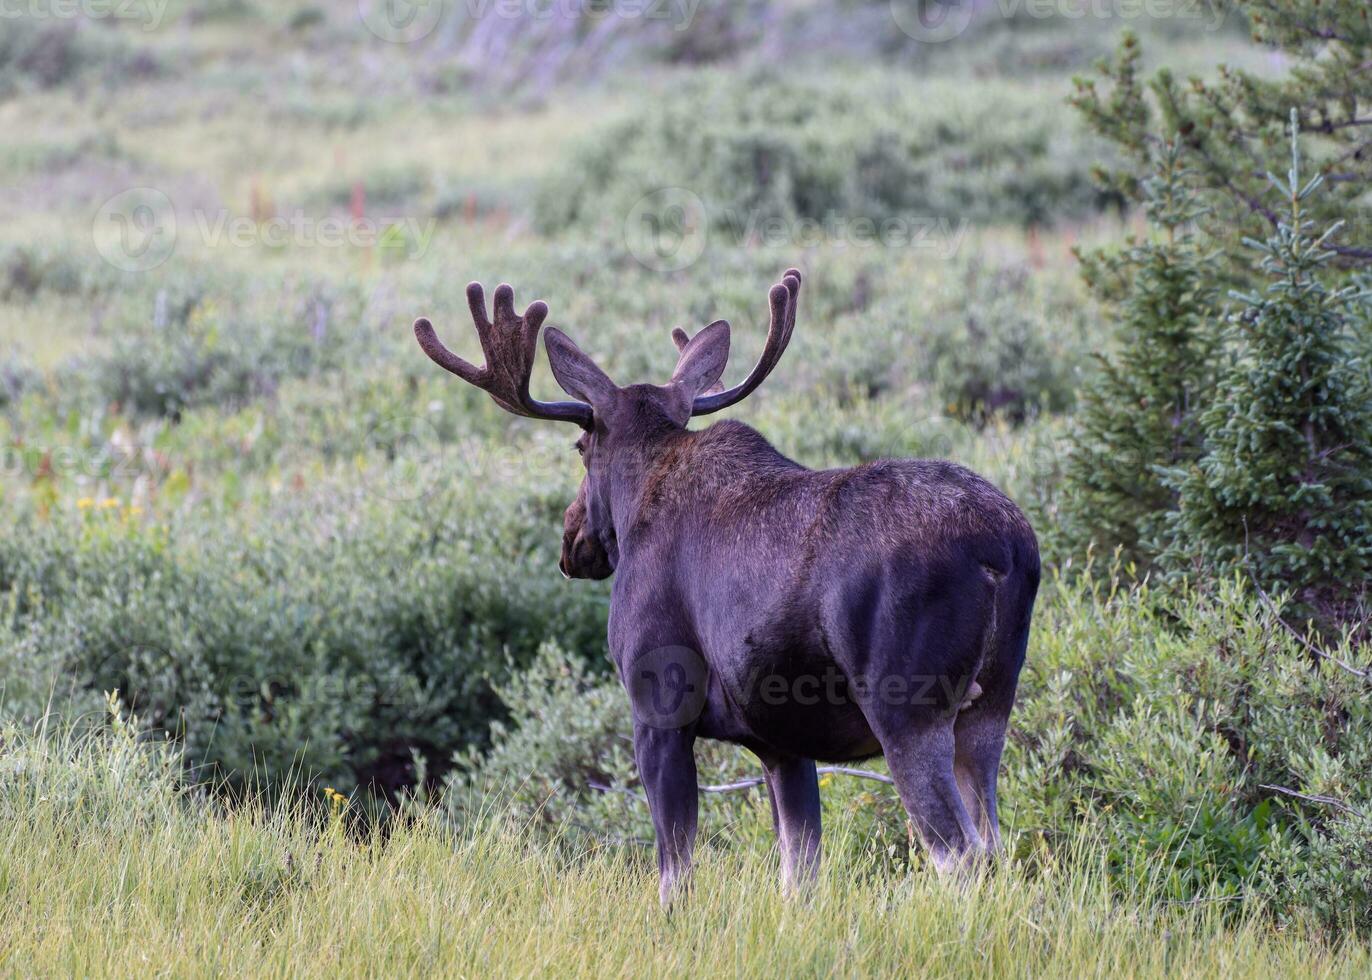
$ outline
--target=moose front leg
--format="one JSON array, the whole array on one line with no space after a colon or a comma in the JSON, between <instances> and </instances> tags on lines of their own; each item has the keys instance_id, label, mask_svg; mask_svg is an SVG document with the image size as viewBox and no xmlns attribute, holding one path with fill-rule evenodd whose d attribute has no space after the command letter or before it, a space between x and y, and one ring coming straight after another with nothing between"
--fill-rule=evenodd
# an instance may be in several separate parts
<instances>
[{"instance_id":1,"label":"moose front leg","mask_svg":"<svg viewBox=\"0 0 1372 980\"><path fill-rule=\"evenodd\" d=\"M663 904L668 905L689 883L692 853L697 830L698 810L698 784L694 753L694 733L689 729L660 729L640 722L635 728L634 749L641 780L645 789L655 829L660 877L660 896Z\"/></svg>"}]
</instances>

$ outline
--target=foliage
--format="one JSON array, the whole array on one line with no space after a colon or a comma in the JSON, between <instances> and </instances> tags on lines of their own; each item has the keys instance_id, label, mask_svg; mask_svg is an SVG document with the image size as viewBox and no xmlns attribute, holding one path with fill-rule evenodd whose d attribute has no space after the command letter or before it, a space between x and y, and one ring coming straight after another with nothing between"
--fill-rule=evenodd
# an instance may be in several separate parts
<instances>
[{"instance_id":1,"label":"foliage","mask_svg":"<svg viewBox=\"0 0 1372 980\"><path fill-rule=\"evenodd\" d=\"M863 399L895 404L907 419L922 413L982 428L995 418L1018 424L1042 414L1065 412L1074 404L1078 377L1089 360L1091 323L1084 317L1074 285L1041 273L1022 262L997 261L976 257L950 259L935 270L912 271L902 288L886 288L887 278L862 271L852 285L856 308L841 311L830 329L795 337L796 359L788 369L800 374L801 384L843 398L851 413ZM809 315L819 323L829 319L821 309ZM940 455L921 448L916 454Z\"/></svg>"},{"instance_id":2,"label":"foliage","mask_svg":"<svg viewBox=\"0 0 1372 980\"><path fill-rule=\"evenodd\" d=\"M283 284L276 289L262 284L236 295L211 295L204 284L191 279L161 290L115 325L109 351L80 365L73 373L91 388L86 403L117 405L133 416L179 417L186 409L202 405L236 406L275 394L283 380L335 369L346 359L359 359L376 346L377 336L362 323L365 301L352 290L336 290L324 284Z\"/></svg>"},{"instance_id":3,"label":"foliage","mask_svg":"<svg viewBox=\"0 0 1372 980\"><path fill-rule=\"evenodd\" d=\"M1112 202L1093 188L1087 161L1097 154L1052 104L1007 86L994 101L967 101L951 84L916 100L905 85L876 74L850 81L840 76L801 82L769 72L727 75L719 80L689 82L680 96L612 126L577 153L545 187L536 209L541 225L549 230L606 228L618 236L640 198L666 188L684 188L703 202L710 235L734 242L781 236L798 244L807 236L856 241L861 234L880 239L893 220L901 223L902 244L919 243L921 223L985 223L1042 224L1095 213Z\"/></svg>"},{"instance_id":4,"label":"foliage","mask_svg":"<svg viewBox=\"0 0 1372 980\"><path fill-rule=\"evenodd\" d=\"M235 789L254 779L265 789L283 789L295 770L343 785L392 794L413 780L413 753L425 755L439 773L454 750L481 737L497 704L488 686L514 664L527 662L545 637L554 636L584 656L598 646L604 633L603 602L593 589L561 594L548 546L558 540L547 517L541 547L515 545L526 517L512 507L501 514L464 490L381 510L364 499L347 512L324 513L317 504L278 505L261 528L243 529L224 513L195 515L179 528L149 522L117 501L85 503L75 524L22 523L0 540L0 592L12 597L7 629L0 633L0 662L20 666L6 709L11 716L34 716L56 684L58 697L119 689L149 724L180 736L187 760ZM196 538L195 549L169 547L181 535Z\"/></svg>"},{"instance_id":5,"label":"foliage","mask_svg":"<svg viewBox=\"0 0 1372 980\"><path fill-rule=\"evenodd\" d=\"M1069 491L1065 533L1079 554L1093 543L1107 554L1118 551L1124 561L1145 572L1165 542L1163 522L1176 505L1176 491L1167 486L1161 470L1193 462L1201 450L1200 414L1213 396L1217 332L1212 322L1218 316L1213 266L1191 228L1200 212L1186 184L1190 176L1177 145L1169 145L1158 156L1155 173L1142 187L1146 212L1156 238L1135 244L1121 254L1102 251L1083 257L1083 272L1098 301L1118 320L1119 348L1113 356L1101 356L1101 370L1086 384L1075 420L1072 451L1066 474Z\"/></svg>"},{"instance_id":6,"label":"foliage","mask_svg":"<svg viewBox=\"0 0 1372 980\"><path fill-rule=\"evenodd\" d=\"M1321 175L1302 183L1296 112L1292 111L1291 165L1285 182L1273 176L1272 183L1287 201L1287 218L1265 242L1252 242L1268 282L1263 294L1239 295L1244 307L1232 319L1236 355L1220 375L1216 402L1204 413L1205 450L1197 462L1174 471L1171 478L1180 495L1180 508L1171 520L1170 563L1175 567L1242 568L1269 591L1294 593L1301 614L1317 616L1324 625L1366 622L1365 589L1372 572L1372 391L1349 332L1348 314L1356 286L1330 290L1322 280L1323 267L1335 256L1327 245L1337 226L1317 235L1309 203L1324 182Z\"/></svg>"},{"instance_id":7,"label":"foliage","mask_svg":"<svg viewBox=\"0 0 1372 980\"><path fill-rule=\"evenodd\" d=\"M1315 661L1241 582L1226 581L1213 596L1151 592L1146 586L1123 591L1111 580L1059 589L1037 618L1033 658L1021 683L1017 734L1007 751L1005 792L1012 826L1053 837L1082 813L1100 820L1110 839L1112 860L1124 871L1163 867L1173 897L1193 896L1201 885L1237 892L1255 889L1281 915L1298 915L1303 906L1290 901L1289 892L1254 883L1299 879L1307 893L1329 883L1299 864L1357 831L1347 811L1275 793L1273 785L1328 797L1365 812L1371 795L1366 680L1328 660ZM1335 925L1354 913L1325 903L1326 920ZM1344 661L1365 666L1372 651L1365 647Z\"/></svg>"},{"instance_id":8,"label":"foliage","mask_svg":"<svg viewBox=\"0 0 1372 980\"><path fill-rule=\"evenodd\" d=\"M18 7L5 11L4 31L0 33L0 100L30 89L49 89L92 77L107 82L124 75L148 75L158 70L158 62L146 52L139 51L125 40L70 18L45 17L34 5L27 5L30 10L27 16L20 14Z\"/></svg>"},{"instance_id":9,"label":"foliage","mask_svg":"<svg viewBox=\"0 0 1372 980\"><path fill-rule=\"evenodd\" d=\"M86 295L107 284L101 281L100 269L93 270L69 251L39 247L27 243L9 247L0 253L0 299L11 301L31 299L42 291L49 291L59 295L76 296Z\"/></svg>"},{"instance_id":10,"label":"foliage","mask_svg":"<svg viewBox=\"0 0 1372 980\"><path fill-rule=\"evenodd\" d=\"M988 266L975 260L967 263L964 297L952 308L940 308L920 326L918 370L915 376L929 383L936 402L955 418L982 425L995 415L1020 423L1039 414L1059 414L1069 411L1076 401L1077 381L1087 361L1089 323L1082 317L1076 297L1054 296L1026 266ZM899 329L899 321L887 325L889 329Z\"/></svg>"},{"instance_id":11,"label":"foliage","mask_svg":"<svg viewBox=\"0 0 1372 980\"><path fill-rule=\"evenodd\" d=\"M1137 35L1127 34L1114 58L1098 66L1103 89L1092 78L1078 77L1073 102L1089 125L1125 153L1128 165L1108 175L1110 185L1137 198L1140 180L1159 146L1178 139L1194 164L1206 211L1206 229L1236 262L1233 274L1243 276L1242 237L1264 238L1287 218L1267 202L1266 172L1281 172L1288 115L1295 108L1303 131L1313 135L1309 149L1311 169L1329 178L1326 194L1310 202L1307 218L1322 228L1344 219L1347 238L1326 243L1343 266L1372 264L1372 243L1367 240L1372 204L1364 190L1371 175L1368 134L1366 65L1372 56L1372 21L1362 0L1235 0L1234 7L1252 26L1253 40L1288 59L1291 69L1279 79L1241 68L1221 67L1217 81L1193 76L1184 82L1165 68L1146 81L1141 76L1141 47Z\"/></svg>"},{"instance_id":12,"label":"foliage","mask_svg":"<svg viewBox=\"0 0 1372 980\"><path fill-rule=\"evenodd\" d=\"M35 386L40 380L39 374L25 361L10 354L0 361L0 412L20 401L25 391Z\"/></svg>"}]
</instances>

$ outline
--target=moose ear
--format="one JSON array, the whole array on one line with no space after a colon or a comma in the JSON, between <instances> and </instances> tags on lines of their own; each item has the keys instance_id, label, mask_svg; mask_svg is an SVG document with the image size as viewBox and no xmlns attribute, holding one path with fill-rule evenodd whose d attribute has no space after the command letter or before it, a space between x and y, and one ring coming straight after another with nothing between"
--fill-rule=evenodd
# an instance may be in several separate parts
<instances>
[{"instance_id":1,"label":"moose ear","mask_svg":"<svg viewBox=\"0 0 1372 980\"><path fill-rule=\"evenodd\" d=\"M589 404L596 410L602 410L609 405L619 389L606 374L560 330L550 327L545 334L545 345L553 374L560 387L568 394Z\"/></svg>"},{"instance_id":2,"label":"moose ear","mask_svg":"<svg viewBox=\"0 0 1372 980\"><path fill-rule=\"evenodd\" d=\"M692 398L718 385L728 359L730 344L730 327L726 320L718 320L705 327L692 339L685 341L685 334L679 330L673 331L673 338L680 351L680 357L671 379L672 383L682 386Z\"/></svg>"}]
</instances>

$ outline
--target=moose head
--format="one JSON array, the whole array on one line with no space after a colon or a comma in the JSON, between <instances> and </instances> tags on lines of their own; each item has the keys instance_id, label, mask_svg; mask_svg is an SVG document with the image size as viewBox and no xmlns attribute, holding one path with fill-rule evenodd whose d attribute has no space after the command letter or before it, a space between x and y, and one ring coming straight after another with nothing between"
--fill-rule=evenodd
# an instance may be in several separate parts
<instances>
[{"instance_id":1,"label":"moose head","mask_svg":"<svg viewBox=\"0 0 1372 980\"><path fill-rule=\"evenodd\" d=\"M575 499L566 510L560 570L568 578L605 579L618 565L619 549L614 520L614 473L650 457L645 447L684 430L690 418L711 414L743 400L763 382L779 361L794 330L801 273L792 267L769 292L771 320L762 356L743 382L725 391L720 383L730 352L730 323L716 319L692 338L678 327L671 334L680 356L669 380L665 385L639 384L620 387L562 331L549 327L544 341L555 380L576 401L540 402L528 393L539 331L549 311L546 304L537 300L518 316L512 286L500 284L493 297L493 319L487 318L483 287L474 281L467 288L468 303L486 364L479 369L443 346L427 317L417 320L414 327L420 346L438 365L488 393L503 409L521 416L575 423L584 430L575 444L587 471Z\"/></svg>"}]
</instances>

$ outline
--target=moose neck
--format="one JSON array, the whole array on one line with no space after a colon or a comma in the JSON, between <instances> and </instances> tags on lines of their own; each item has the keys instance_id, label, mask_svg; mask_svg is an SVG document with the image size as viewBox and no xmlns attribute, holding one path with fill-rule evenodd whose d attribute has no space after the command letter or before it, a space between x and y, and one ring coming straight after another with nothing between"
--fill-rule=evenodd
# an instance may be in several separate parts
<instances>
[{"instance_id":1,"label":"moose neck","mask_svg":"<svg viewBox=\"0 0 1372 980\"><path fill-rule=\"evenodd\" d=\"M761 496L761 487L787 475L806 470L774 449L759 432L740 422L726 419L697 432L677 429L619 448L611 470L611 502L621 564L641 542L640 538L663 519L679 523L682 511L734 497Z\"/></svg>"},{"instance_id":2,"label":"moose neck","mask_svg":"<svg viewBox=\"0 0 1372 980\"><path fill-rule=\"evenodd\" d=\"M632 549L638 532L647 527L661 499L655 489L673 469L672 459L679 451L679 445L692 437L691 433L678 430L660 434L620 447L610 465L610 496L615 534L619 547L621 561Z\"/></svg>"}]
</instances>

